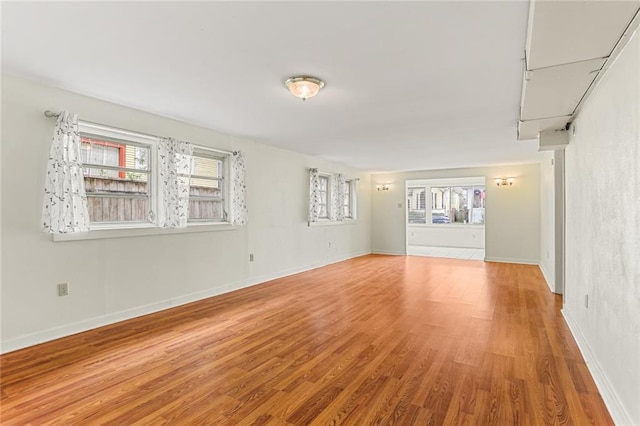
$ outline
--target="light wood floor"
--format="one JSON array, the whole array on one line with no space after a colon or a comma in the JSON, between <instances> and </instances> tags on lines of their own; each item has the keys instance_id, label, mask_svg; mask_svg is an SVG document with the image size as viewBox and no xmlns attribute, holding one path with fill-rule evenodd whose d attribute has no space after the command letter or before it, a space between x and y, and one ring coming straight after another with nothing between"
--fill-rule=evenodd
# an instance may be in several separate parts
<instances>
[{"instance_id":1,"label":"light wood floor","mask_svg":"<svg viewBox=\"0 0 640 426\"><path fill-rule=\"evenodd\" d=\"M199 424L218 425L255 424L284 425L329 424L500 425L589 424L604 425L613 424L575 343L560 315L561 299L550 293L537 267L450 259L370 255L55 341L1 356L1 421L3 425L46 424Z\"/></svg>"}]
</instances>

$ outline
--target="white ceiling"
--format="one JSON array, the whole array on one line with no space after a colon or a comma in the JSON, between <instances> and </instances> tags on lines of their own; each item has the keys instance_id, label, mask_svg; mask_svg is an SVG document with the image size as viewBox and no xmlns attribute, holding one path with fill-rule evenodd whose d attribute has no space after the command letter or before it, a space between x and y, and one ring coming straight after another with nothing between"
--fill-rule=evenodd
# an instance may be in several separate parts
<instances>
[{"instance_id":1,"label":"white ceiling","mask_svg":"<svg viewBox=\"0 0 640 426\"><path fill-rule=\"evenodd\" d=\"M528 2L446 2L261 2L257 3L225 2L2 3L2 70L63 88L288 149L319 156L371 171L417 170L538 161L537 142L516 140L528 7ZM285 78L302 73L314 74L327 82L318 96L304 103L290 95L283 85Z\"/></svg>"}]
</instances>

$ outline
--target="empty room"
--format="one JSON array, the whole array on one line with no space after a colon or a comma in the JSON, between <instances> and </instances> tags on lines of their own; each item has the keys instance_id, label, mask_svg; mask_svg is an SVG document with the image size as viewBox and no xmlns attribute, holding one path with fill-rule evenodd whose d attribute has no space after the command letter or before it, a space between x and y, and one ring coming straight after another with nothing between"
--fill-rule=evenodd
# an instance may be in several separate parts
<instances>
[{"instance_id":1,"label":"empty room","mask_svg":"<svg viewBox=\"0 0 640 426\"><path fill-rule=\"evenodd\" d=\"M0 421L2 425L608 425L640 426L640 1L293 1L1 2Z\"/></svg>"}]
</instances>

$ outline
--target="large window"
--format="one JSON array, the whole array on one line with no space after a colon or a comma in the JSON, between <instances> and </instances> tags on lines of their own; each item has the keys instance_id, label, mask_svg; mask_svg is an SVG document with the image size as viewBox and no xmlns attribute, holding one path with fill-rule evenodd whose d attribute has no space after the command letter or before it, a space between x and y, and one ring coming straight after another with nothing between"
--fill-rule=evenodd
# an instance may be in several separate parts
<instances>
[{"instance_id":1,"label":"large window","mask_svg":"<svg viewBox=\"0 0 640 426\"><path fill-rule=\"evenodd\" d=\"M485 198L486 194L484 185L454 186L447 186L443 185L433 186L422 186L408 187L407 192L408 224L472 224L483 225L485 220ZM430 192L430 206L425 205L425 195Z\"/></svg>"},{"instance_id":2,"label":"large window","mask_svg":"<svg viewBox=\"0 0 640 426\"><path fill-rule=\"evenodd\" d=\"M80 123L81 155L90 221L92 225L115 227L147 226L155 223L156 219L157 187L158 171L156 166L158 138L103 126ZM222 222L227 220L227 199L224 178L227 173L228 154L199 146L194 146L190 174L179 176L189 181L189 191L188 223Z\"/></svg>"}]
</instances>

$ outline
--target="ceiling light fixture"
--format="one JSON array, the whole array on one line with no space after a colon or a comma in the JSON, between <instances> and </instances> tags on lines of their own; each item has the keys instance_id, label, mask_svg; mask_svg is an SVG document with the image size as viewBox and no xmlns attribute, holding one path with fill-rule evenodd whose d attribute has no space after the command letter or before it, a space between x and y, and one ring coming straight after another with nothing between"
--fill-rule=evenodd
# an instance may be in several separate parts
<instances>
[{"instance_id":1,"label":"ceiling light fixture","mask_svg":"<svg viewBox=\"0 0 640 426\"><path fill-rule=\"evenodd\" d=\"M285 81L285 85L293 95L303 100L303 101L314 96L323 88L325 84L323 80L311 76L304 75L300 76L293 76Z\"/></svg>"}]
</instances>

